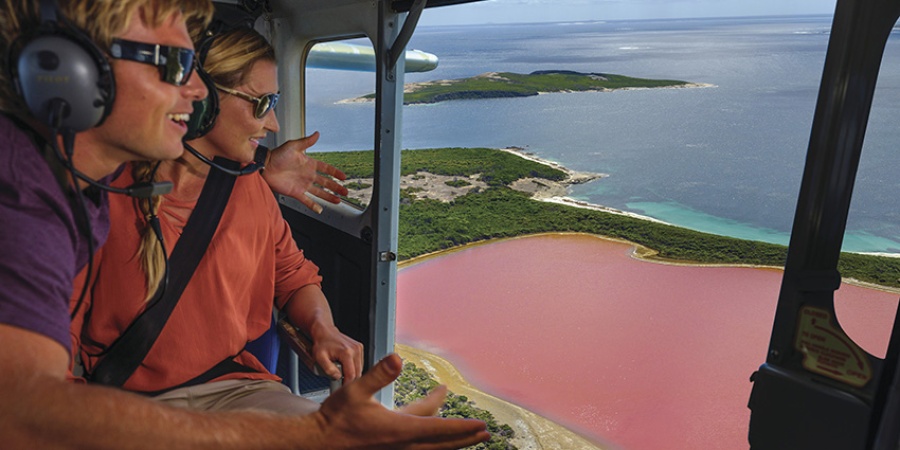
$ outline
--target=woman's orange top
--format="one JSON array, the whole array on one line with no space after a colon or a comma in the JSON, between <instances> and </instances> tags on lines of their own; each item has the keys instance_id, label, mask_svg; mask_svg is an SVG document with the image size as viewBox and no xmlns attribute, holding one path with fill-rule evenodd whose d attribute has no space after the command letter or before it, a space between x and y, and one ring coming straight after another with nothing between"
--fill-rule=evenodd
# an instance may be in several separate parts
<instances>
[{"instance_id":1,"label":"woman's orange top","mask_svg":"<svg viewBox=\"0 0 900 450\"><path fill-rule=\"evenodd\" d=\"M149 392L170 388L198 376L228 357L238 355L235 361L258 370L258 373L232 373L216 379L280 379L270 373L249 352L241 352L247 342L258 338L270 327L274 298L279 307L299 288L321 282L317 266L306 258L293 239L288 225L282 217L273 193L258 173L238 178L221 220L209 246L158 339L140 366L123 387L127 390ZM95 281L80 315L72 322L73 345L81 344L82 362L89 373L102 358L102 353L144 309L147 287L138 251L144 220L135 199L121 195L109 195L111 230L107 241L95 258ZM174 193L164 197L158 213L168 256L172 252L188 219L185 213L193 209L196 202L182 202L173 197ZM120 187L132 184L131 168L127 167L114 185ZM72 301L78 298L84 274L76 282Z\"/></svg>"}]
</instances>

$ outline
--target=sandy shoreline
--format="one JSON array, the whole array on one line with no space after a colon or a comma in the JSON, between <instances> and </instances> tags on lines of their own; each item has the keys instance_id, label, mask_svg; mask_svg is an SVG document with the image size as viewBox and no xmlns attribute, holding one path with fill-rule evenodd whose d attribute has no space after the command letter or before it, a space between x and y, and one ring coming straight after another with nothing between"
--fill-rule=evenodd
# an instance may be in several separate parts
<instances>
[{"instance_id":1,"label":"sandy shoreline","mask_svg":"<svg viewBox=\"0 0 900 450\"><path fill-rule=\"evenodd\" d=\"M563 182L558 184L562 187L562 191L549 187L542 189L546 194L539 190L532 192L534 199L547 202L562 204L569 206L606 212L664 224L669 224L654 218L605 206L582 201L569 197L567 186L575 184L580 184L609 176L604 174L574 171L556 162L541 158L525 151L519 147L506 147L498 150L509 153L524 159L546 165L566 173L568 177ZM547 183L547 180L542 180L542 183ZM518 190L524 190L520 186Z\"/></svg>"},{"instance_id":2,"label":"sandy shoreline","mask_svg":"<svg viewBox=\"0 0 900 450\"><path fill-rule=\"evenodd\" d=\"M440 383L445 385L455 394L464 395L477 406L490 412L498 422L506 424L514 429L516 437L510 441L521 450L595 450L613 448L609 446L600 446L570 430L550 420L518 406L481 391L469 384L450 362L434 354L402 344L396 344L395 350L404 361L411 362L421 369L425 370Z\"/></svg>"}]
</instances>

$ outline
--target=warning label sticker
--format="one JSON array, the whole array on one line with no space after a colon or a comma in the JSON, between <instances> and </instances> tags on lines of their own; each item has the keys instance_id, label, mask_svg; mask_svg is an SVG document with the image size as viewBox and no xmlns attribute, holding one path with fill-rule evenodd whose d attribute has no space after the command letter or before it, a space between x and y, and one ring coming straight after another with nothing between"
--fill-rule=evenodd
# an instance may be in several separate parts
<instances>
[{"instance_id":1,"label":"warning label sticker","mask_svg":"<svg viewBox=\"0 0 900 450\"><path fill-rule=\"evenodd\" d=\"M823 309L808 306L801 309L795 344L795 348L804 354L802 365L807 370L848 384L857 387L863 387L872 377L872 371L867 353L857 345L840 329L833 325L831 313Z\"/></svg>"}]
</instances>

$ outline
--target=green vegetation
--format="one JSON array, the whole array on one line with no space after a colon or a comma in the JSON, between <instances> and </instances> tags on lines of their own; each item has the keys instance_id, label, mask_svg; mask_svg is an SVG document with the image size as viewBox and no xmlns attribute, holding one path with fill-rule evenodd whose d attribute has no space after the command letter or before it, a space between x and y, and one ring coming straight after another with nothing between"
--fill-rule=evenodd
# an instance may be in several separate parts
<instances>
[{"instance_id":1,"label":"green vegetation","mask_svg":"<svg viewBox=\"0 0 900 450\"><path fill-rule=\"evenodd\" d=\"M567 177L563 171L541 164L526 160L515 155L494 149L480 148L445 148L441 149L404 150L401 154L401 175L412 175L420 171L441 175L465 177L476 174L481 174L481 180L492 186L506 186L522 177L535 177L558 181L563 181ZM314 157L341 169L350 178L372 178L374 173L374 164L373 151L327 152L313 153Z\"/></svg>"},{"instance_id":2,"label":"green vegetation","mask_svg":"<svg viewBox=\"0 0 900 450\"><path fill-rule=\"evenodd\" d=\"M449 186L454 187L463 187L471 185L472 184L468 181L464 179L452 179L454 180L445 181L444 183Z\"/></svg>"},{"instance_id":3,"label":"green vegetation","mask_svg":"<svg viewBox=\"0 0 900 450\"><path fill-rule=\"evenodd\" d=\"M353 182L345 183L344 186L349 190L361 190L366 189L373 186L371 184L365 183L359 181L355 181Z\"/></svg>"},{"instance_id":4,"label":"green vegetation","mask_svg":"<svg viewBox=\"0 0 900 450\"><path fill-rule=\"evenodd\" d=\"M439 174L464 177L477 174L491 186L487 189L459 197L448 204L435 200L417 199L407 194L400 208L399 241L399 259L404 259L481 240L545 232L584 232L630 241L652 249L660 259L716 264L748 264L783 267L787 252L786 246L714 235L615 214L532 200L528 195L509 189L508 184L522 177L539 177L558 181L566 178L563 172L498 150L452 148L448 149L406 150L402 152L402 173L411 174L421 170ZM843 253L838 267L842 276L889 287L900 287L900 258ZM370 152L317 153L315 157L341 168L351 177L373 177L373 156Z\"/></svg>"},{"instance_id":5,"label":"green vegetation","mask_svg":"<svg viewBox=\"0 0 900 450\"><path fill-rule=\"evenodd\" d=\"M683 86L690 83L684 81L644 79L613 74L593 73L583 73L571 71L537 71L530 74L521 74L508 72L488 73L464 79L444 80L418 84L417 88L404 94L404 104L420 104L462 99L496 98L534 96L542 92L592 91L631 88L649 88ZM374 93L362 98L374 100Z\"/></svg>"},{"instance_id":6,"label":"green vegetation","mask_svg":"<svg viewBox=\"0 0 900 450\"><path fill-rule=\"evenodd\" d=\"M479 450L514 450L518 449L508 441L514 436L514 430L508 425L498 423L490 412L476 407L465 397L449 392L445 403L438 414L442 417L459 418L472 418L484 421L491 435L490 441L472 446L467 448ZM397 408L401 407L423 397L439 384L424 370L411 363L405 363L401 374L394 383L394 403Z\"/></svg>"}]
</instances>

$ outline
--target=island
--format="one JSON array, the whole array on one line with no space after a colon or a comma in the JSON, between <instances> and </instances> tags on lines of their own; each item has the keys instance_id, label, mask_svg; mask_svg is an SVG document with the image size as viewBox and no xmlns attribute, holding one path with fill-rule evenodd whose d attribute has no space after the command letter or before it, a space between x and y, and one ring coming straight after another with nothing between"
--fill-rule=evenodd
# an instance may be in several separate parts
<instances>
[{"instance_id":1,"label":"island","mask_svg":"<svg viewBox=\"0 0 900 450\"><path fill-rule=\"evenodd\" d=\"M712 85L675 80L644 79L605 73L587 73L565 70L543 70L525 74L506 72L489 72L467 78L411 83L404 85L404 104L429 104L453 100L503 98L535 96L544 93L573 92L601 92L625 89L708 87ZM349 101L354 102L374 101L374 93Z\"/></svg>"}]
</instances>

